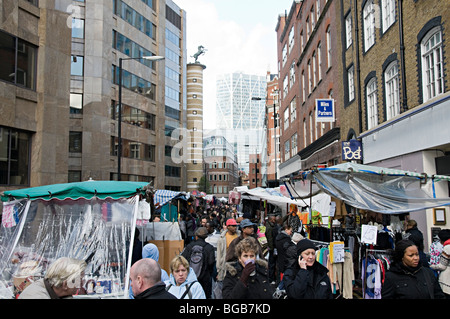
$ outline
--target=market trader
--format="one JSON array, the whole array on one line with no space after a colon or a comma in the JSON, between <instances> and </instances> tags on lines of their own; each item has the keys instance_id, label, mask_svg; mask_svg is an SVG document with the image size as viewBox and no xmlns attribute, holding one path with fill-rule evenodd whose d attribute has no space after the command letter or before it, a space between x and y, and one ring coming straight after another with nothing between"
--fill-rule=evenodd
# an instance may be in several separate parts
<instances>
[{"instance_id":1,"label":"market trader","mask_svg":"<svg viewBox=\"0 0 450 319\"><path fill-rule=\"evenodd\" d=\"M19 295L18 299L53 299L70 298L77 293L77 292L83 285L84 272L87 266L85 261L66 257L61 257L50 265L43 279L38 280L30 285Z\"/></svg>"}]
</instances>

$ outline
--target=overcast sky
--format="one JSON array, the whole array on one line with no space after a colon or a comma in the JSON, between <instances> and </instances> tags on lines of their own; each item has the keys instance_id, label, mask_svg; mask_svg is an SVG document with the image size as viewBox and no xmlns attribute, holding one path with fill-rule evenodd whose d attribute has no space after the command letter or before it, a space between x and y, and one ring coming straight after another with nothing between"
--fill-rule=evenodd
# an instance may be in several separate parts
<instances>
[{"instance_id":1,"label":"overcast sky","mask_svg":"<svg viewBox=\"0 0 450 319\"><path fill-rule=\"evenodd\" d=\"M173 0L181 9L185 10L187 15L186 30L188 63L195 62L193 56L197 51L199 45L203 45L207 50L205 54L199 57L198 61L206 66L204 73L204 129L210 129L215 128L215 91L216 75L234 72L242 72L247 74L266 75L267 71L277 74L276 34L275 30L279 14L289 13L293 0Z\"/></svg>"}]
</instances>

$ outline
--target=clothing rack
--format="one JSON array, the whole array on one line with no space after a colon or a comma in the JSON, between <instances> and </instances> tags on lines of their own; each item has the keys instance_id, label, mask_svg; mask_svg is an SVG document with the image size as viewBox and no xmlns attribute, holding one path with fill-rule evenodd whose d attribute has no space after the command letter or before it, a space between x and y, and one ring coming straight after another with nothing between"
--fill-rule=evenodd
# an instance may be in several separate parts
<instances>
[{"instance_id":1,"label":"clothing rack","mask_svg":"<svg viewBox=\"0 0 450 319\"><path fill-rule=\"evenodd\" d=\"M385 250L381 250L377 249L367 248L365 251L365 261L364 272L361 274L365 276L363 277L362 278L363 283L362 288L362 293L364 300L367 286L366 284L365 275L367 271L367 263L369 252L373 255L372 253L378 253L386 255L392 256L392 250L389 249ZM369 246L367 243L366 246Z\"/></svg>"}]
</instances>

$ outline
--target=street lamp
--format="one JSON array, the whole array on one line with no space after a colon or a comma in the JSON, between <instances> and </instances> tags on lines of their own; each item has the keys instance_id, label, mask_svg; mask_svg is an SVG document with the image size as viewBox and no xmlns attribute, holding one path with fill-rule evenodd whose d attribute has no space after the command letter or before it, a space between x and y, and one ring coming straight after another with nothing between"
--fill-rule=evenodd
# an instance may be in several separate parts
<instances>
[{"instance_id":1,"label":"street lamp","mask_svg":"<svg viewBox=\"0 0 450 319\"><path fill-rule=\"evenodd\" d=\"M276 112L276 100L272 99L269 99L265 98L265 100L268 101L268 100L272 100L273 102L273 107L274 127L274 155L275 175L275 183L277 180L277 149L276 151L277 146L276 133L278 115ZM263 100L264 98L258 97L252 97L252 100L259 101ZM277 94L272 94L275 95L279 95Z\"/></svg>"},{"instance_id":2,"label":"street lamp","mask_svg":"<svg viewBox=\"0 0 450 319\"><path fill-rule=\"evenodd\" d=\"M127 60L138 60L143 59L151 61L158 61L166 58L162 56L143 56L141 57L119 58L119 76L118 83L119 81L118 104L118 143L117 158L118 162L117 169L117 180L120 181L121 179L121 168L122 146L121 126L122 118L122 61Z\"/></svg>"}]
</instances>

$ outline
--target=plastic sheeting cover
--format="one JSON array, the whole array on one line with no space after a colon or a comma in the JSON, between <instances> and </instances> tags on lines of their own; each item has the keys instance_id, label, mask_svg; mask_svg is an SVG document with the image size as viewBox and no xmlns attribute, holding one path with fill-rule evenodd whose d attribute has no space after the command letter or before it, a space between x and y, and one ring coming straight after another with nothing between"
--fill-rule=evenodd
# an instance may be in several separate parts
<instances>
[{"instance_id":1,"label":"plastic sheeting cover","mask_svg":"<svg viewBox=\"0 0 450 319\"><path fill-rule=\"evenodd\" d=\"M434 207L450 205L450 198L434 198L428 194L420 183L420 174L409 174L409 172L403 171L385 169L377 167L372 169L370 166L346 164L347 165L338 165L334 167L309 172L305 174L308 179L314 178L320 188L330 195L342 200L354 207L375 212L390 214L404 213L421 210Z\"/></svg>"},{"instance_id":2,"label":"plastic sheeting cover","mask_svg":"<svg viewBox=\"0 0 450 319\"><path fill-rule=\"evenodd\" d=\"M120 295L126 287L124 283L127 273L127 264L129 256L130 239L132 235L134 212L136 197L129 199L122 199L118 200L106 199L53 200L49 201L39 200L32 201L24 200L13 202L19 214L19 221L16 225L2 224L0 231L0 298L14 298L27 283L35 281L43 277L48 267L52 262L61 257L68 257L85 260L87 264L85 281L87 292L98 297ZM25 203L31 203L27 212Z\"/></svg>"}]
</instances>

